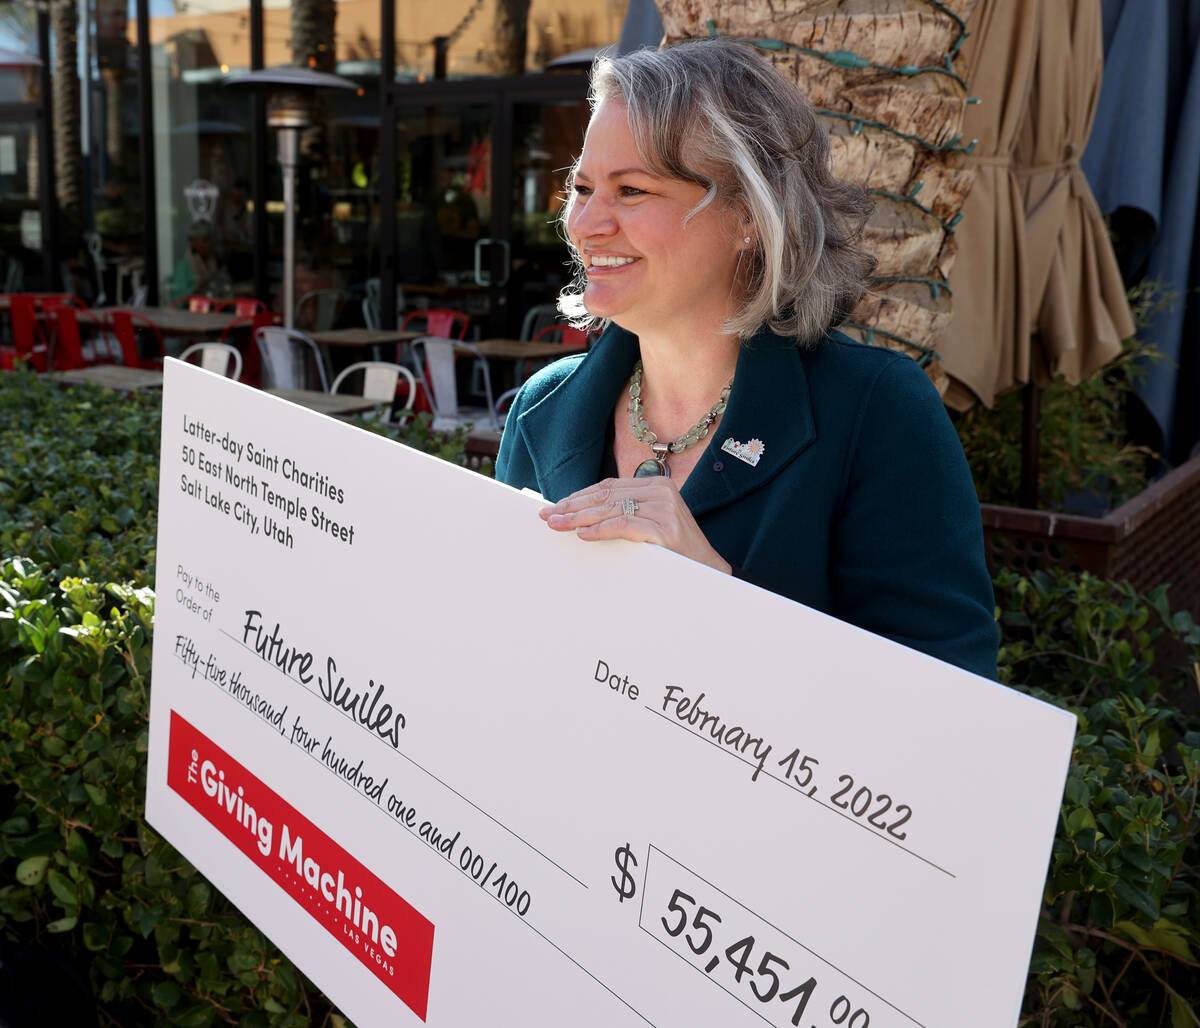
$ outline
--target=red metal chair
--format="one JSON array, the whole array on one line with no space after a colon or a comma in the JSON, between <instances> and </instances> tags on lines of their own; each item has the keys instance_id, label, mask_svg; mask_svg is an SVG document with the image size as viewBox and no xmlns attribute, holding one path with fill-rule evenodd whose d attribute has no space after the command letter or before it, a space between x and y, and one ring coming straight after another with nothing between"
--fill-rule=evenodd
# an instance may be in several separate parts
<instances>
[{"instance_id":1,"label":"red metal chair","mask_svg":"<svg viewBox=\"0 0 1200 1028\"><path fill-rule=\"evenodd\" d=\"M469 323L469 316L464 313L450 309L436 309L430 309L413 311L406 315L401 325L401 330L415 330L427 335L464 340ZM415 324L422 321L421 325Z\"/></svg>"},{"instance_id":2,"label":"red metal chair","mask_svg":"<svg viewBox=\"0 0 1200 1028\"><path fill-rule=\"evenodd\" d=\"M208 296L195 294L173 300L170 305L172 308L186 309L192 312L208 313L221 308L221 303Z\"/></svg>"},{"instance_id":3,"label":"red metal chair","mask_svg":"<svg viewBox=\"0 0 1200 1028\"><path fill-rule=\"evenodd\" d=\"M405 316L400 326L401 331L418 331L425 335L452 339L465 340L467 330L469 323L469 316L464 313L450 309L434 309L414 310ZM404 342L397 344L395 361L404 365L409 344Z\"/></svg>"},{"instance_id":4,"label":"red metal chair","mask_svg":"<svg viewBox=\"0 0 1200 1028\"><path fill-rule=\"evenodd\" d=\"M69 305L63 305L54 309L56 336L52 349L52 363L55 370L69 370L99 363L114 363L117 356L108 323L102 317L87 309L79 309Z\"/></svg>"},{"instance_id":5,"label":"red metal chair","mask_svg":"<svg viewBox=\"0 0 1200 1028\"><path fill-rule=\"evenodd\" d=\"M90 309L85 301L73 294L65 293L48 293L46 294L33 294L35 300L40 308L44 311L49 312L57 308L64 306L82 310Z\"/></svg>"},{"instance_id":6,"label":"red metal chair","mask_svg":"<svg viewBox=\"0 0 1200 1028\"><path fill-rule=\"evenodd\" d=\"M10 321L13 345L0 348L0 369L13 370L19 362L27 363L37 371L44 372L49 368L50 341L37 316L38 298L29 294L12 294L8 296Z\"/></svg>"},{"instance_id":7,"label":"red metal chair","mask_svg":"<svg viewBox=\"0 0 1200 1028\"><path fill-rule=\"evenodd\" d=\"M587 331L564 324L553 324L544 327L533 335L531 342L554 342L566 347L587 349L591 340ZM514 368L515 381L523 382L534 372L552 361L544 358L517 361Z\"/></svg>"},{"instance_id":8,"label":"red metal chair","mask_svg":"<svg viewBox=\"0 0 1200 1028\"><path fill-rule=\"evenodd\" d=\"M587 331L564 324L553 324L543 328L534 335L531 341L536 342L556 342L566 346L587 348L589 336Z\"/></svg>"},{"instance_id":9,"label":"red metal chair","mask_svg":"<svg viewBox=\"0 0 1200 1028\"><path fill-rule=\"evenodd\" d=\"M166 354L161 332L156 324L144 315L126 310L111 311L109 316L122 353L123 363L127 366L161 371ZM149 356L143 355L146 350L151 351Z\"/></svg>"},{"instance_id":10,"label":"red metal chair","mask_svg":"<svg viewBox=\"0 0 1200 1028\"><path fill-rule=\"evenodd\" d=\"M231 311L239 317L254 315L268 312L268 305L257 298L239 298L223 303L220 309L224 311Z\"/></svg>"}]
</instances>

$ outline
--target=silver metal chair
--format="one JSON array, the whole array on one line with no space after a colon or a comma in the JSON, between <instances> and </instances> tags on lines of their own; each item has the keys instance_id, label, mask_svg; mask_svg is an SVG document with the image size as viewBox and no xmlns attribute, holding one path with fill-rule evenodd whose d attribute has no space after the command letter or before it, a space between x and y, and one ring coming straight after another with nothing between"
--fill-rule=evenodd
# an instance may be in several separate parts
<instances>
[{"instance_id":1,"label":"silver metal chair","mask_svg":"<svg viewBox=\"0 0 1200 1028\"><path fill-rule=\"evenodd\" d=\"M330 389L330 393L339 393L341 386L355 374L362 374L360 394L365 398L389 404L389 410L396 397L397 383L401 377L405 378L408 387L407 398L401 410L407 412L412 408L416 394L416 379L408 368L391 362L377 361L361 361L350 365L341 371L335 378Z\"/></svg>"},{"instance_id":2,"label":"silver metal chair","mask_svg":"<svg viewBox=\"0 0 1200 1028\"><path fill-rule=\"evenodd\" d=\"M382 327L381 314L381 287L379 278L368 278L365 283L365 294L362 304L362 310L365 327L372 330L377 330ZM395 293L397 323L401 321L405 303L404 293L397 285Z\"/></svg>"},{"instance_id":3,"label":"silver metal chair","mask_svg":"<svg viewBox=\"0 0 1200 1028\"><path fill-rule=\"evenodd\" d=\"M500 426L496 413L489 372L486 360L478 349L469 343L450 339L428 336L416 340L411 344L420 379L425 388L434 412L432 428L438 431L447 431L469 423L484 423L493 430L499 430ZM464 351L483 364L483 381L487 404L486 408L459 408L455 369L456 351Z\"/></svg>"},{"instance_id":4,"label":"silver metal chair","mask_svg":"<svg viewBox=\"0 0 1200 1028\"><path fill-rule=\"evenodd\" d=\"M560 321L563 317L559 312L556 304L540 304L529 308L524 317L519 338L528 341L533 339L541 331L548 326Z\"/></svg>"},{"instance_id":5,"label":"silver metal chair","mask_svg":"<svg viewBox=\"0 0 1200 1028\"><path fill-rule=\"evenodd\" d=\"M254 335L262 360L264 386L284 389L310 389L314 379L319 383L320 391L329 392L329 384L321 353L315 342L306 334L297 330L274 326L257 328Z\"/></svg>"},{"instance_id":6,"label":"silver metal chair","mask_svg":"<svg viewBox=\"0 0 1200 1028\"><path fill-rule=\"evenodd\" d=\"M232 345L218 342L202 342L189 345L179 356L180 360L187 361L192 354L200 354L199 366L213 373L236 380L240 378L243 365L242 355L237 348Z\"/></svg>"},{"instance_id":7,"label":"silver metal chair","mask_svg":"<svg viewBox=\"0 0 1200 1028\"><path fill-rule=\"evenodd\" d=\"M507 390L497 398L494 409L497 418L502 428L506 423L508 412L507 408L520 390L520 385Z\"/></svg>"},{"instance_id":8,"label":"silver metal chair","mask_svg":"<svg viewBox=\"0 0 1200 1028\"><path fill-rule=\"evenodd\" d=\"M300 298L295 307L294 323L307 331L318 332L327 331L333 328L342 307L344 296L341 290L334 288L327 288L309 291Z\"/></svg>"}]
</instances>

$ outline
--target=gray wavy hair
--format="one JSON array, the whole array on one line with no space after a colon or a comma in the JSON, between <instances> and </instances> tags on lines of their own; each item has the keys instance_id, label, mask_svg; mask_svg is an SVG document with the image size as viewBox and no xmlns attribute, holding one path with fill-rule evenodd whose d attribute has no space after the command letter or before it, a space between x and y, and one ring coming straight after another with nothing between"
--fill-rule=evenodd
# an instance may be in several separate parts
<instances>
[{"instance_id":1,"label":"gray wavy hair","mask_svg":"<svg viewBox=\"0 0 1200 1028\"><path fill-rule=\"evenodd\" d=\"M688 219L718 199L743 215L754 225L753 242L741 261L737 284L742 300L724 328L745 340L765 324L778 334L796 338L801 345L816 343L828 328L843 321L856 306L875 259L858 244L872 205L865 191L832 176L829 137L801 92L750 46L717 38L686 41L664 50L642 49L618 58L599 58L593 67L589 99L593 112L604 99L618 99L625 106L638 154L652 173L700 184L707 192ZM558 297L560 311L579 327L593 327L600 323L583 308L584 264L572 245L576 278ZM559 216L564 231L573 207L573 189ZM572 185L578 160L567 182Z\"/></svg>"}]
</instances>

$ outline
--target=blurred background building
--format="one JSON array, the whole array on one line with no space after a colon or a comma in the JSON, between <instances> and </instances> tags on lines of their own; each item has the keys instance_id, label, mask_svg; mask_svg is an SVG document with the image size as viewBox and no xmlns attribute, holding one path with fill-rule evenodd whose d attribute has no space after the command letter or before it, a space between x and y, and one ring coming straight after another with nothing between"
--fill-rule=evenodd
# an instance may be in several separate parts
<instances>
[{"instance_id":1,"label":"blurred background building","mask_svg":"<svg viewBox=\"0 0 1200 1028\"><path fill-rule=\"evenodd\" d=\"M290 63L335 73L356 83L358 90L319 96L315 123L303 137L299 188L298 293L327 286L350 291L377 277L399 294L451 300L485 330L511 334L529 305L552 299L565 279L565 251L554 224L565 168L581 146L586 117L586 70L597 49L618 43L629 0L154 0L6 0L0 4L0 45L32 62L0 62L0 291L68 288L93 300L127 301L140 285L149 303L168 301L174 269L188 254L188 234L198 222L210 226L222 272L220 290L272 300L279 292L282 207L279 169L261 98L225 82L252 69Z\"/></svg>"}]
</instances>

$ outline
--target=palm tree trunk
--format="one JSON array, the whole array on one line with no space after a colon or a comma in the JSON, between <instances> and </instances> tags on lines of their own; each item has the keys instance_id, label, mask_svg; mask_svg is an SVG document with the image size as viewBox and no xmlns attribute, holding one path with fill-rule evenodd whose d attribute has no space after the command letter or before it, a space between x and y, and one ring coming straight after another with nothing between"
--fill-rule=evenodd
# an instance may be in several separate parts
<instances>
[{"instance_id":1,"label":"palm tree trunk","mask_svg":"<svg viewBox=\"0 0 1200 1028\"><path fill-rule=\"evenodd\" d=\"M493 26L495 61L495 70L497 75L522 75L525 70L530 0L497 0Z\"/></svg>"},{"instance_id":2,"label":"palm tree trunk","mask_svg":"<svg viewBox=\"0 0 1200 1028\"><path fill-rule=\"evenodd\" d=\"M53 112L56 191L63 219L61 228L78 230L82 213L83 184L80 121L81 88L77 64L77 44L78 14L75 0L55 0L50 7L51 28L55 42L54 74L51 99Z\"/></svg>"}]
</instances>

